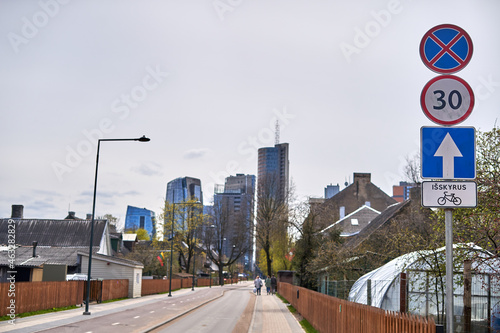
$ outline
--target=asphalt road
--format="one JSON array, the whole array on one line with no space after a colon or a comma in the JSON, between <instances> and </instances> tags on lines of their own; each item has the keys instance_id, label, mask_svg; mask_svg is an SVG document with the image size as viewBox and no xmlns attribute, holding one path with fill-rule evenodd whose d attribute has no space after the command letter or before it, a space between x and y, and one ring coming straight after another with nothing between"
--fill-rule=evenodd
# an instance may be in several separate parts
<instances>
[{"instance_id":1,"label":"asphalt road","mask_svg":"<svg viewBox=\"0 0 500 333\"><path fill-rule=\"evenodd\" d=\"M227 287L223 297L219 298L176 320L158 328L153 331L155 333L172 333L176 332L191 333L228 332L247 332L252 316L255 297L251 297L251 293L252 289L250 285L244 287L238 286L231 286Z\"/></svg>"},{"instance_id":2,"label":"asphalt road","mask_svg":"<svg viewBox=\"0 0 500 333\"><path fill-rule=\"evenodd\" d=\"M171 298L167 294L156 295L104 304L91 304L90 308L91 316L83 315L83 308L17 319L16 325L8 325L4 322L0 326L0 332L27 333L37 332L54 333L74 332L91 333L113 333L180 332L184 333L195 332L230 332L234 333L254 331L262 332L262 315L254 322L255 310L262 314L262 305L252 293L252 281L233 285L217 286L210 288L195 288L195 290L185 289L174 292ZM273 309L269 314L277 318Z\"/></svg>"}]
</instances>

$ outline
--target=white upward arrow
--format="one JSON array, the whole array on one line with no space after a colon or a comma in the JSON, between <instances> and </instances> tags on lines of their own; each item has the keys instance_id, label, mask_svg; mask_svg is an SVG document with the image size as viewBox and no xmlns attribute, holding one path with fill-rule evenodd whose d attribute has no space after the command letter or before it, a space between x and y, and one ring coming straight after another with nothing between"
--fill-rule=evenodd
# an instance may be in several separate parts
<instances>
[{"instance_id":1,"label":"white upward arrow","mask_svg":"<svg viewBox=\"0 0 500 333\"><path fill-rule=\"evenodd\" d=\"M443 179L454 179L454 158L457 157L463 157L463 156L455 143L448 132L434 155L436 157L442 157L443 163Z\"/></svg>"}]
</instances>

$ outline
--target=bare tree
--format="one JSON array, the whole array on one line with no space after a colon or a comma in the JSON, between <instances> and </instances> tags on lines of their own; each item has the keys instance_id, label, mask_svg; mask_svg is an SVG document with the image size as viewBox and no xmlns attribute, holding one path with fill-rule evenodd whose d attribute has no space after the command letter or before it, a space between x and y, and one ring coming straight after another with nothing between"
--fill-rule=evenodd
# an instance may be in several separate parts
<instances>
[{"instance_id":1,"label":"bare tree","mask_svg":"<svg viewBox=\"0 0 500 333\"><path fill-rule=\"evenodd\" d=\"M207 258L217 266L219 271L219 282L222 286L224 282L223 275L224 267L230 266L237 262L242 256L251 250L252 242L251 243L253 225L251 222L251 216L247 214L248 210L246 209L247 205L253 204L253 199L243 196L249 200L243 200L240 209L236 210L229 198L222 196L214 202L213 210L204 229L204 241L207 253Z\"/></svg>"},{"instance_id":2,"label":"bare tree","mask_svg":"<svg viewBox=\"0 0 500 333\"><path fill-rule=\"evenodd\" d=\"M406 155L405 159L407 164L405 166L403 171L405 176L408 181L414 184L419 184L423 181L422 180L420 176L421 174L420 159L420 154L415 155L411 157Z\"/></svg>"}]
</instances>

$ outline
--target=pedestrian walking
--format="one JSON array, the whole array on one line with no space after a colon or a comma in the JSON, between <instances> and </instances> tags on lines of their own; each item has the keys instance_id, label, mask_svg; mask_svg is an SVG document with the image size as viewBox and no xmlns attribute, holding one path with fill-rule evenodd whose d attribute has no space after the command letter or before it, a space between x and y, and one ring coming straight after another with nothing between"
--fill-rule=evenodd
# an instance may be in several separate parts
<instances>
[{"instance_id":1,"label":"pedestrian walking","mask_svg":"<svg viewBox=\"0 0 500 333\"><path fill-rule=\"evenodd\" d=\"M265 281L265 284L267 292L267 294L268 296L271 292L271 277L269 276L268 275Z\"/></svg>"},{"instance_id":2,"label":"pedestrian walking","mask_svg":"<svg viewBox=\"0 0 500 333\"><path fill-rule=\"evenodd\" d=\"M254 279L254 283L256 290L257 295L261 295L261 289L263 285L263 283L261 279L260 280L260 276L257 276L255 280Z\"/></svg>"},{"instance_id":3,"label":"pedestrian walking","mask_svg":"<svg viewBox=\"0 0 500 333\"><path fill-rule=\"evenodd\" d=\"M272 275L271 280L271 293L273 294L277 292L277 280L274 275Z\"/></svg>"}]
</instances>

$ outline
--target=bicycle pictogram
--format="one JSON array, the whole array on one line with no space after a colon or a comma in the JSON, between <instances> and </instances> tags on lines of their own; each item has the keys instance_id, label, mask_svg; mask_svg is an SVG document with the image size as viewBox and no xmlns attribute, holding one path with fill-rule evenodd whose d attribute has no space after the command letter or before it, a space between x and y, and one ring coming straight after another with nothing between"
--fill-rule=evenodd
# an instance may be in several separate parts
<instances>
[{"instance_id":1,"label":"bicycle pictogram","mask_svg":"<svg viewBox=\"0 0 500 333\"><path fill-rule=\"evenodd\" d=\"M449 201L458 206L458 204L459 206L462 202L461 198L455 196L455 193L448 194L447 190L443 192L443 197L439 197L436 202L440 205L445 205L446 202Z\"/></svg>"}]
</instances>

